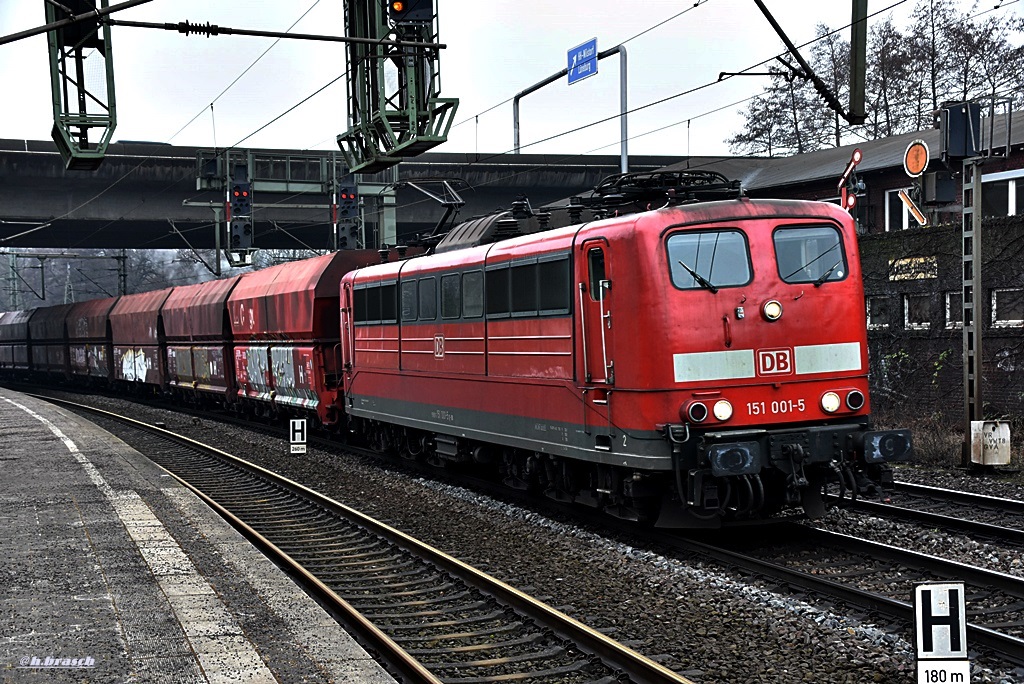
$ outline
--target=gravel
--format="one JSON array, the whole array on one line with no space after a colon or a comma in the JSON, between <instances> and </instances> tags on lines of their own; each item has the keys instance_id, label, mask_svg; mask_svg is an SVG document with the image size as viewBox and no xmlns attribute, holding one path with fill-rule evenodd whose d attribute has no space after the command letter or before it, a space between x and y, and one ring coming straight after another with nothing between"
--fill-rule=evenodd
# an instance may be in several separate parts
<instances>
[{"instance_id":1,"label":"gravel","mask_svg":"<svg viewBox=\"0 0 1024 684\"><path fill-rule=\"evenodd\" d=\"M569 522L560 521L460 488L390 470L375 460L324 453L313 446L305 457L290 456L285 442L234 427L130 403L128 411L140 420L165 421L167 427L279 472L426 541L551 604L697 682L826 682L847 683L916 681L912 634L856 619L826 605L778 591L717 565L669 558ZM890 542L1006 572L1022 573L1022 553L1011 550L833 509L820 524L826 527ZM902 467L896 479L1022 498L1024 491L1019 483L971 479L953 472ZM1024 680L1024 671L993 671L972 654L972 683L1008 683ZM93 397L92 403L115 411L126 407L126 401Z\"/></svg>"}]
</instances>

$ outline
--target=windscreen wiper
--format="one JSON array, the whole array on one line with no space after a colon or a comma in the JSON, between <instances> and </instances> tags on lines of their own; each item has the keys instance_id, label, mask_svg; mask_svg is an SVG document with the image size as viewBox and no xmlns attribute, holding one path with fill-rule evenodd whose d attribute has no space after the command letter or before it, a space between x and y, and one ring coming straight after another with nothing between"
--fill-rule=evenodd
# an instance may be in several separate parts
<instances>
[{"instance_id":1,"label":"windscreen wiper","mask_svg":"<svg viewBox=\"0 0 1024 684\"><path fill-rule=\"evenodd\" d=\"M690 267L681 260L677 262L693 277L696 282L704 288L716 295L719 290L717 287L713 285L706 279Z\"/></svg>"},{"instance_id":2,"label":"windscreen wiper","mask_svg":"<svg viewBox=\"0 0 1024 684\"><path fill-rule=\"evenodd\" d=\"M820 287L828 278L837 267L842 263L842 259L841 259L828 269L813 283L815 287Z\"/></svg>"}]
</instances>

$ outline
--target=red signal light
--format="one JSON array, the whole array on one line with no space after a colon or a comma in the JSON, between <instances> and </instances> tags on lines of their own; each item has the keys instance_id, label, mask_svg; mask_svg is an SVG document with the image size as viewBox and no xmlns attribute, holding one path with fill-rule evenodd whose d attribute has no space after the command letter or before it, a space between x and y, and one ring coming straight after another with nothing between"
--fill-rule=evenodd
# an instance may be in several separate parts
<instances>
[{"instance_id":1,"label":"red signal light","mask_svg":"<svg viewBox=\"0 0 1024 684\"><path fill-rule=\"evenodd\" d=\"M233 194L234 194L235 197L238 197L240 194L238 190L236 189Z\"/></svg>"},{"instance_id":2,"label":"red signal light","mask_svg":"<svg viewBox=\"0 0 1024 684\"><path fill-rule=\"evenodd\" d=\"M243 197L248 197L249 194L248 191L243 191L242 194ZM237 196L237 191L236 194Z\"/></svg>"}]
</instances>

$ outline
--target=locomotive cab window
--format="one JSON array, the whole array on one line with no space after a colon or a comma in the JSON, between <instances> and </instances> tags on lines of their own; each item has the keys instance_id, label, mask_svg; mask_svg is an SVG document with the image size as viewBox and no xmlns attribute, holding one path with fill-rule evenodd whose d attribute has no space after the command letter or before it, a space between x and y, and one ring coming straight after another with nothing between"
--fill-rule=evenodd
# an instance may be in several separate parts
<instances>
[{"instance_id":1,"label":"locomotive cab window","mask_svg":"<svg viewBox=\"0 0 1024 684\"><path fill-rule=\"evenodd\" d=\"M744 234L737 230L679 232L672 235L666 240L673 284L680 289L706 289L714 291L718 288L744 285L750 282L752 275L748 246Z\"/></svg>"},{"instance_id":2,"label":"locomotive cab window","mask_svg":"<svg viewBox=\"0 0 1024 684\"><path fill-rule=\"evenodd\" d=\"M595 248L588 251L588 265L590 285L590 296L595 301L600 301L603 297L603 290L601 287L601 283L606 280L605 260L603 250L599 248Z\"/></svg>"},{"instance_id":3,"label":"locomotive cab window","mask_svg":"<svg viewBox=\"0 0 1024 684\"><path fill-rule=\"evenodd\" d=\"M817 226L798 226L781 228L775 231L773 238L779 275L785 283L811 283L818 284L846 279L847 271L845 254L839 232L833 226L819 225Z\"/></svg>"}]
</instances>

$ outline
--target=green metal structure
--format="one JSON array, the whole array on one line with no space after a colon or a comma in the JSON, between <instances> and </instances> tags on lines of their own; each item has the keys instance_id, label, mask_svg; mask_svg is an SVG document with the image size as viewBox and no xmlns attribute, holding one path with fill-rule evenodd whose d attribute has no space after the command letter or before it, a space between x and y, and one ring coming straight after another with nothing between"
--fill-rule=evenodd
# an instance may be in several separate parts
<instances>
[{"instance_id":1,"label":"green metal structure","mask_svg":"<svg viewBox=\"0 0 1024 684\"><path fill-rule=\"evenodd\" d=\"M416 44L399 46L365 42L350 42L347 53L349 80L348 108L350 128L336 139L352 173L374 173L397 164L404 158L414 156L445 142L458 105L457 98L440 98L439 54L437 20L432 3L427 0L411 0L401 3L378 0L346 0L344 7L347 37L380 41L389 40ZM413 6L417 18L395 17L397 5Z\"/></svg>"},{"instance_id":2,"label":"green metal structure","mask_svg":"<svg viewBox=\"0 0 1024 684\"><path fill-rule=\"evenodd\" d=\"M52 136L68 169L95 170L101 163L116 126L116 113L110 27L93 19L85 19L47 33L48 41L54 121ZM97 0L63 0L62 4L75 16L96 10ZM47 24L70 18L63 10L46 1L45 5ZM108 0L98 0L101 9L108 9ZM103 59L102 70L95 68L94 62Z\"/></svg>"}]
</instances>

